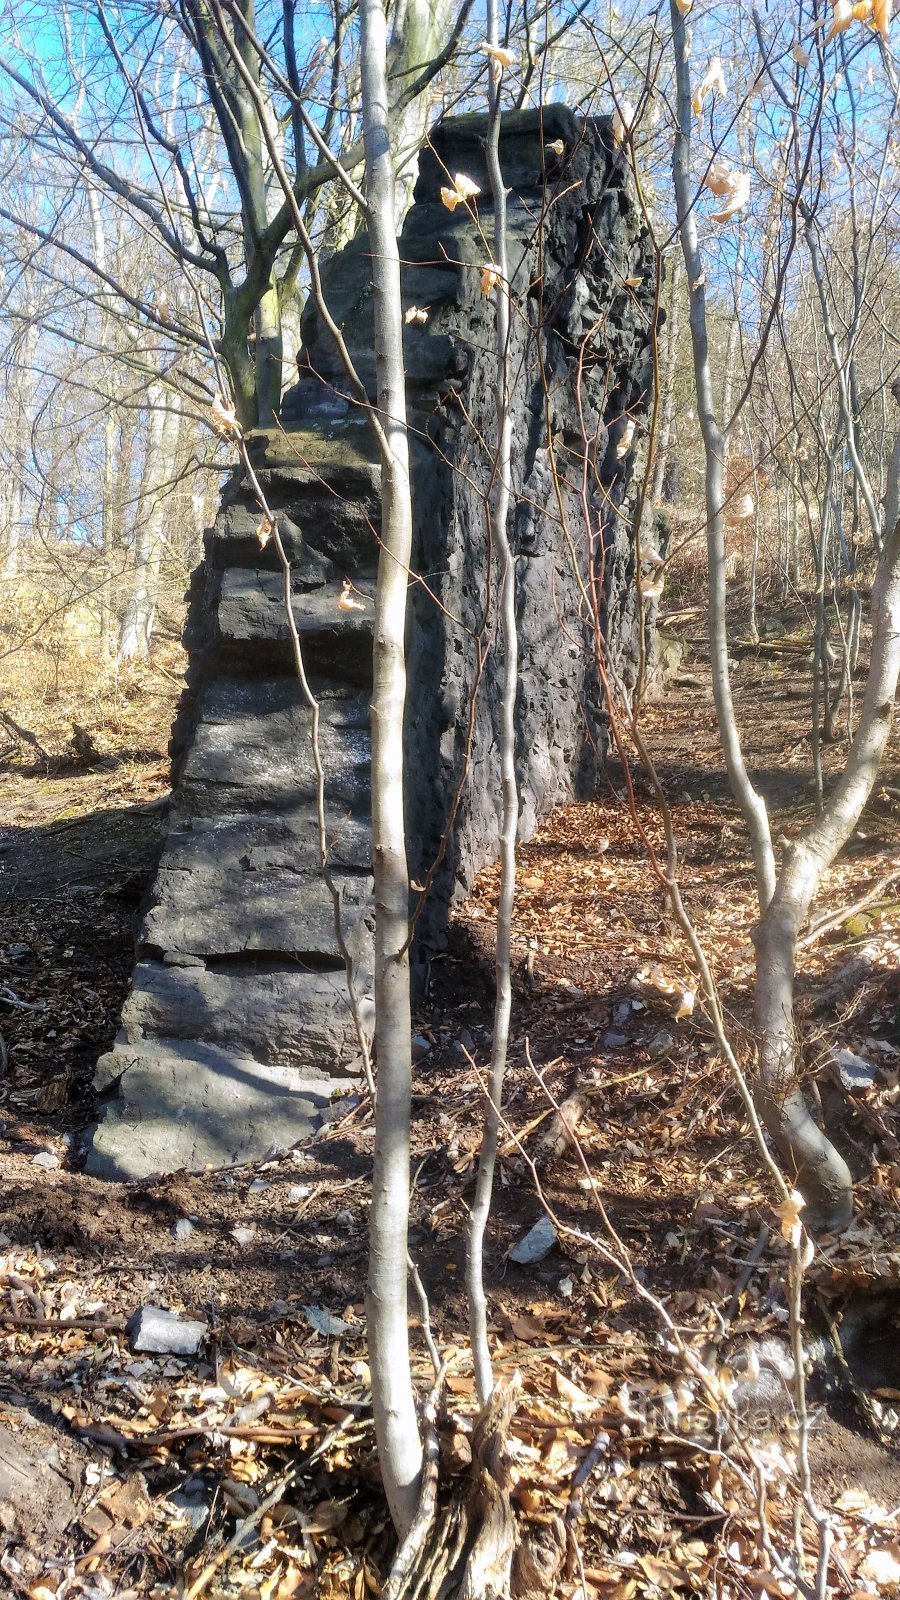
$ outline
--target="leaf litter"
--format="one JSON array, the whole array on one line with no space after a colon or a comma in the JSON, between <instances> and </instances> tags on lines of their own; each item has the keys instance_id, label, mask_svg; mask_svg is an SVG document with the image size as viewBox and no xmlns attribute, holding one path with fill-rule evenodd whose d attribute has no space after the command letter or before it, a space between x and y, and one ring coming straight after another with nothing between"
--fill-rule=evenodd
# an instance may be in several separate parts
<instances>
[{"instance_id":1,"label":"leaf litter","mask_svg":"<svg viewBox=\"0 0 900 1600\"><path fill-rule=\"evenodd\" d=\"M517 926L515 1031L506 1114L562 1226L551 1231L515 1137L504 1142L488 1245L492 1352L500 1374L523 1373L511 1441L518 1515L538 1523L558 1514L575 1537L560 1590L566 1600L688 1594L789 1596L795 1591L772 1561L746 1475L752 1458L764 1474L771 1541L816 1559L811 1527L795 1527L797 1435L790 1391L785 1292L791 1215L776 1216L698 994L696 977L619 797L560 810L522 852ZM12 1591L44 1600L78 1596L244 1595L262 1600L377 1594L392 1544L375 1462L362 1297L372 1120L365 1105L349 1105L310 1147L224 1174L176 1175L128 1187L101 1184L74 1171L68 1135L85 1100L53 1097L66 1003L61 986L47 991L44 1011L14 1014L14 1056L4 1098L6 1191L0 1206L0 1434L37 1459L54 1448L72 1501L67 1529L42 1539L11 1530L0 1564ZM808 1271L808 1300L836 1313L853 1295L900 1290L897 979L900 925L890 904L871 911L859 964L858 926L837 922L804 952L798 990L810 1063L846 1118L859 1163L858 1219L844 1236L819 1242ZM490 933L498 877L489 869L456 920L448 953L437 962L417 1026L429 1047L417 1069L412 1242L448 1371L440 1447L447 1481L466 1470L475 1404L461 1293L466 1206L477 1147L479 1090L455 1044L466 1036L479 1067L488 1057L491 1010ZM685 865L683 889L719 978L741 1059L750 1049L750 899L739 825L725 796L701 788L715 762L711 710L702 687L657 713ZM900 1467L890 1447L898 1399L885 1384L866 1397L871 1412L813 1393L811 1455L817 1492L833 1514L835 1594L893 1593L900 1568ZM632 1259L710 1375L708 1386L691 1379L645 1304L578 1234L599 1229L598 1196ZM8 945L44 943L59 968L74 936L70 909L34 899L5 907ZM132 1350L125 1325L143 1304L209 1328L195 1358ZM822 911L858 901L879 875L849 854L830 875ZM746 711L777 666L743 660L736 675ZM873 1067L848 1100L832 1059L851 1050ZM97 1040L114 1024L119 981L96 990ZM29 1004L42 999L27 953L14 966L18 993ZM793 731L758 721L756 760L775 735L789 748ZM658 821L639 780L636 799L647 834L660 844ZM547 1251L518 1264L514 1247L537 1228ZM432 1372L416 1334L415 1375L424 1394ZM726 1416L742 1418L743 1446L727 1442ZM528 1055L561 1108L549 1107ZM59 1167L32 1164L40 1149L57 1156ZM802 801L786 812L786 831L802 819Z\"/></svg>"}]
</instances>

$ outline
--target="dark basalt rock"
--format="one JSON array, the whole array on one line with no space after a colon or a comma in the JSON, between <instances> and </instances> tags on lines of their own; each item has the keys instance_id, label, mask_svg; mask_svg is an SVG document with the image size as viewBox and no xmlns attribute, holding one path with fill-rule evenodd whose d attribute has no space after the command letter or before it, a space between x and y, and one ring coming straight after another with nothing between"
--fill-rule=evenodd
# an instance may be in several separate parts
<instances>
[{"instance_id":1,"label":"dark basalt rock","mask_svg":"<svg viewBox=\"0 0 900 1600\"><path fill-rule=\"evenodd\" d=\"M190 653L188 686L173 733L173 821L139 939L141 957L116 1046L98 1065L98 1087L119 1085L92 1137L88 1169L113 1176L246 1159L310 1133L334 1084L360 1071L359 1051L329 889L319 871L310 711L295 679L277 553L259 539L260 511L241 473L231 478L191 587L186 638ZM515 309L509 350L513 419L511 539L521 656L516 735L523 839L557 801L590 793L605 749L605 717L592 646L591 605L597 607L610 671L633 683L639 657L633 579L633 453L624 431L646 409L651 381L654 256L608 123L556 106L506 117L501 140ZM449 909L496 853L499 816L497 562L491 556L485 507L491 492L491 441L496 437L493 305L480 286L493 225L485 163L485 117L451 118L433 130L401 241L404 305L428 308L427 321L405 326L415 531L408 637L407 824L411 873L422 877L441 856L434 888L415 930L420 954L442 943ZM365 1032L372 1027L368 708L381 476L374 439L352 400L338 353L310 304L304 313L299 381L283 403L283 430L253 436L252 457L292 564L292 609L319 715L329 859ZM323 268L324 293L371 396L375 388L371 269L365 233ZM440 203L440 188L461 170L479 184L478 219Z\"/></svg>"}]
</instances>

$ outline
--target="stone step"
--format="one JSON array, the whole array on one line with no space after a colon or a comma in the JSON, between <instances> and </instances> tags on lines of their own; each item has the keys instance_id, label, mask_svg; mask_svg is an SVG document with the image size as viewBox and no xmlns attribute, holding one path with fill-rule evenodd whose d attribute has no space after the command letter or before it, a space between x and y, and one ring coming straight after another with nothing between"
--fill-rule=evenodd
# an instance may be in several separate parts
<instances>
[{"instance_id":1,"label":"stone step","mask_svg":"<svg viewBox=\"0 0 900 1600\"><path fill-rule=\"evenodd\" d=\"M225 1167L262 1158L273 1148L287 1148L313 1135L330 1103L329 1085L322 1079L309 1080L292 1069L274 1067L207 1042L162 1038L133 1046L119 1041L101 1062L107 1083L119 1079L117 1096L102 1108L97 1125L90 1131L85 1170L95 1176L111 1179L141 1179L155 1173Z\"/></svg>"},{"instance_id":2,"label":"stone step","mask_svg":"<svg viewBox=\"0 0 900 1600\"><path fill-rule=\"evenodd\" d=\"M200 693L196 731L179 778L178 811L198 816L227 816L260 808L291 809L316 798L316 777L310 738L311 717L294 676L249 680L223 676L210 680ZM358 814L369 802L370 743L369 728L369 695L349 688L313 686L320 699L320 749L326 775L325 792L329 805Z\"/></svg>"},{"instance_id":3,"label":"stone step","mask_svg":"<svg viewBox=\"0 0 900 1600\"><path fill-rule=\"evenodd\" d=\"M284 515L279 527L288 558L299 565L310 548L335 562L342 576L364 570L375 571L378 555L377 533L381 511L381 471L371 433L365 420L354 416L315 429L293 428L288 439L281 433L255 433L249 445L251 459L271 510ZM206 543L207 560L215 567L260 566L276 570L279 561L271 544L261 555L258 531L261 519L249 480L233 479L228 498Z\"/></svg>"},{"instance_id":4,"label":"stone step","mask_svg":"<svg viewBox=\"0 0 900 1600\"><path fill-rule=\"evenodd\" d=\"M335 933L332 895L318 873L300 873L274 867L234 872L227 864L220 868L196 870L159 870L153 889L153 902L146 913L138 937L138 953L178 964L183 958L204 959L277 954L318 967L344 967ZM342 935L362 973L369 972L369 927L371 879L367 874L335 874L334 881L342 896Z\"/></svg>"},{"instance_id":5,"label":"stone step","mask_svg":"<svg viewBox=\"0 0 900 1600\"><path fill-rule=\"evenodd\" d=\"M293 661L291 636L286 622L282 575L255 569L227 570L222 576L215 614L215 635L213 644L225 669L254 674L289 668ZM351 682L371 684L375 582L363 577L342 605L343 582L335 579L292 595L292 609L307 673L324 672Z\"/></svg>"},{"instance_id":6,"label":"stone step","mask_svg":"<svg viewBox=\"0 0 900 1600\"><path fill-rule=\"evenodd\" d=\"M375 572L378 550L376 533L380 523L380 497L341 502L310 489L298 488L292 496L286 493L277 497L285 503L272 508L279 512L279 529L287 558L299 573L308 562L327 561L344 576ZM205 559L212 569L243 567L280 571L279 559L271 539L263 546L260 540L260 510L241 501L225 506L204 541Z\"/></svg>"},{"instance_id":7,"label":"stone step","mask_svg":"<svg viewBox=\"0 0 900 1600\"><path fill-rule=\"evenodd\" d=\"M207 819L183 819L168 834L159 864L165 870L205 870L217 868L233 871L281 868L297 873L311 873L319 870L317 821L313 804L279 813L262 809L249 814ZM369 870L371 862L371 825L369 817L356 818L334 811L326 816L329 866L333 869Z\"/></svg>"},{"instance_id":8,"label":"stone step","mask_svg":"<svg viewBox=\"0 0 900 1600\"><path fill-rule=\"evenodd\" d=\"M133 986L123 1010L120 1042L136 1047L153 1038L198 1039L269 1065L292 1068L308 1079L354 1076L361 1071L361 1057L344 972L307 972L282 960L264 960L184 967L143 960L135 968ZM370 1040L375 1014L371 995L358 992L361 1021ZM95 1088L101 1092L109 1087L116 1057L113 1051L96 1071Z\"/></svg>"},{"instance_id":9,"label":"stone step","mask_svg":"<svg viewBox=\"0 0 900 1600\"><path fill-rule=\"evenodd\" d=\"M347 415L344 405L336 405L332 415L324 414L316 418L294 420L288 433L283 428L255 429L247 441L249 458L256 474L265 473L270 481L281 480L291 483L321 487L336 495L366 494L366 489L380 491L381 473L379 448L366 418L359 413Z\"/></svg>"}]
</instances>

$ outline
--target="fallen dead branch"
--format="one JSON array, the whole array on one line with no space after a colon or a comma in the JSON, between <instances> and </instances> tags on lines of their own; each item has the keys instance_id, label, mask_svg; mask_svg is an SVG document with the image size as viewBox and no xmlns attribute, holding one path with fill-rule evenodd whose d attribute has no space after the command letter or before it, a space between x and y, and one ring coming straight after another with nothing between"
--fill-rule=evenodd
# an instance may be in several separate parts
<instances>
[{"instance_id":1,"label":"fallen dead branch","mask_svg":"<svg viewBox=\"0 0 900 1600\"><path fill-rule=\"evenodd\" d=\"M798 941L798 948L808 948L827 932L858 914L880 898L887 888L900 879L900 867L894 867L874 884L871 889L853 903L823 914L812 922L806 933Z\"/></svg>"}]
</instances>

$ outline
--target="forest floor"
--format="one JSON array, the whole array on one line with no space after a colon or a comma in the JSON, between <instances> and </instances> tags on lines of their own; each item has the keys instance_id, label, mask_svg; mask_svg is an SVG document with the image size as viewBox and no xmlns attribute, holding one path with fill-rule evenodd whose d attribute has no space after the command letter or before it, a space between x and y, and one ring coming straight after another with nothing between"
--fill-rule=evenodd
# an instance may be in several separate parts
<instances>
[{"instance_id":1,"label":"forest floor","mask_svg":"<svg viewBox=\"0 0 900 1600\"><path fill-rule=\"evenodd\" d=\"M28 1596L354 1596L377 1593L391 1543L374 1457L362 1315L373 1117L355 1100L310 1145L239 1170L112 1185L77 1171L78 1135L91 1118L91 1067L113 1036L129 978L135 917L165 828L166 735L179 669L173 652L155 680L140 675L86 726L95 747L78 754L59 720L52 741L27 704L6 697L1 708L40 737L42 755L14 736L0 767L0 1013L4 1074L0 1096L0 1526L6 1530L0 1592ZM678 1021L674 1011L698 982L626 802L620 773L595 803L561 808L520 854L513 1047L505 1115L534 1166L506 1139L487 1249L492 1345L499 1373L524 1379L513 1428L519 1513L539 1524L568 1511L572 1535L563 1595L615 1600L680 1593L789 1596L797 1591L774 1572L772 1551L794 1548L796 1432L786 1374L786 1253L759 1158L700 1001ZM900 865L895 759L817 908L845 912L804 951L798 990L805 1053L828 1119L858 1178L858 1217L845 1235L820 1241L807 1278L811 1326L841 1312L865 1330L866 1297L876 1296L882 1322L813 1395L810 1445L815 1493L835 1517L834 1594L888 1594L900 1578L900 1453L887 1441L900 1397L900 1027L900 894L888 884L861 913L846 910ZM492 1022L491 934L498 875L488 870L455 922L449 951L433 964L418 1020L411 1247L428 1294L434 1334L448 1364L448 1413L440 1434L447 1473L465 1471L474 1403L462 1286L465 1221L478 1138L480 1087ZM706 656L699 644L646 724L679 833L683 894L717 975L739 1058L750 1063L753 904L742 828L721 775ZM789 631L760 649L736 648L735 688L750 764L789 837L811 814L808 661ZM134 1352L124 1329L133 1311L148 1303L206 1321L209 1331L195 1359ZM720 1384L721 1408L687 1378L640 1288L658 1297ZM541 1259L518 1265L509 1252L543 1215L536 1176L558 1227ZM831 1059L840 1047L866 1059L872 1070L849 1096ZM648 784L636 775L634 813L656 847L662 832ZM761 1542L753 1472L765 1486L771 1545ZM682 610L669 625L685 639L702 630L701 614ZM425 1345L414 1335L415 1371L424 1391L432 1378ZM551 1100L568 1101L577 1149L554 1117ZM727 1441L729 1392L744 1442ZM608 1250L630 1256L632 1281L610 1264ZM796 1523L812 1560L812 1527Z\"/></svg>"}]
</instances>

